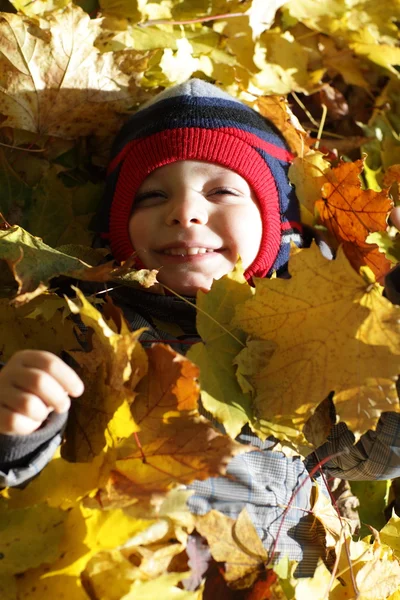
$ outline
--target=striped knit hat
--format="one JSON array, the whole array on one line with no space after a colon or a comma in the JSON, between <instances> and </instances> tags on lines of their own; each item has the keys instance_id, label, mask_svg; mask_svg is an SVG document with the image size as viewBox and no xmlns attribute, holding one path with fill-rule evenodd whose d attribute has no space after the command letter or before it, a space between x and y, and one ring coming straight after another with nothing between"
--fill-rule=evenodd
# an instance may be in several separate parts
<instances>
[{"instance_id":1,"label":"striped knit hat","mask_svg":"<svg viewBox=\"0 0 400 600\"><path fill-rule=\"evenodd\" d=\"M258 256L245 272L246 278L266 276L286 265L288 260L291 239L298 245L302 243L298 204L287 175L291 155L283 138L272 125L252 109L213 85L199 79L193 79L165 90L145 105L126 122L114 142L107 178L104 203L97 219L96 228L102 231L102 237L108 239L114 256L119 261L126 260L134 251L128 232L128 224L135 195L142 182L152 171L164 165L183 160L196 160L219 164L236 172L249 183L258 200L263 227L262 238Z\"/></svg>"}]
</instances>

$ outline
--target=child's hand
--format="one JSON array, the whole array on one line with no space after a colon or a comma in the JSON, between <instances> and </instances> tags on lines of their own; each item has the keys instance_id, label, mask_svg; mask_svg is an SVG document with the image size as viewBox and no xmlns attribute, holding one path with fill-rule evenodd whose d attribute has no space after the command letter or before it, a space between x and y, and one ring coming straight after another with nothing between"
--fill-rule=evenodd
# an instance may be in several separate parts
<instances>
[{"instance_id":1,"label":"child's hand","mask_svg":"<svg viewBox=\"0 0 400 600\"><path fill-rule=\"evenodd\" d=\"M396 206L392 211L390 215L390 218L393 225L400 231L400 206Z\"/></svg>"},{"instance_id":2,"label":"child's hand","mask_svg":"<svg viewBox=\"0 0 400 600\"><path fill-rule=\"evenodd\" d=\"M70 402L69 396L78 397L83 393L84 385L75 371L54 354L44 351L30 350L16 352L0 372L0 433L9 434L27 435L39 428L53 410L60 414L69 410Z\"/></svg>"}]
</instances>

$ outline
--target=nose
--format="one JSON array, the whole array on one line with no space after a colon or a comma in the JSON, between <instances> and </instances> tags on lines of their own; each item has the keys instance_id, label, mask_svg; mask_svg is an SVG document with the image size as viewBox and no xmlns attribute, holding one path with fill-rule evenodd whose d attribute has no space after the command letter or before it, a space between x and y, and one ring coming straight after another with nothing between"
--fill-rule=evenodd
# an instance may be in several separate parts
<instances>
[{"instance_id":1,"label":"nose","mask_svg":"<svg viewBox=\"0 0 400 600\"><path fill-rule=\"evenodd\" d=\"M187 189L176 195L171 199L171 203L168 203L168 211L166 217L166 223L169 225L176 225L178 224L184 227L189 227L196 224L203 225L207 223L208 219L207 202L201 193L191 189Z\"/></svg>"}]
</instances>

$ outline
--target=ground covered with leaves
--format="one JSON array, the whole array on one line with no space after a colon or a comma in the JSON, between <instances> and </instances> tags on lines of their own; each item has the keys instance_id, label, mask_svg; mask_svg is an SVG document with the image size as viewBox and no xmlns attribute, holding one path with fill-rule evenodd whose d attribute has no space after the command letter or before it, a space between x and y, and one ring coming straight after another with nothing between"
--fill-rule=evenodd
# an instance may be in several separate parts
<instances>
[{"instance_id":1,"label":"ground covered with leaves","mask_svg":"<svg viewBox=\"0 0 400 600\"><path fill-rule=\"evenodd\" d=\"M295 565L283 557L278 563L265 550L245 510L235 521L215 511L197 518L188 511L186 483L224 473L230 458L247 449L233 440L246 422L262 439L274 434L283 452L305 456L326 440L332 425L326 401L333 389L337 414L358 437L375 426L383 410L400 411L396 385L399 369L400 312L393 289L382 295L385 277L400 261L400 234L387 218L399 200L400 160L399 0L274 0L137 0L2 0L0 18L0 353L4 362L18 349L70 350L87 385L84 397L74 402L65 444L40 475L23 490L3 489L0 500L0 595L3 600L135 600L156 598L189 600L396 599L400 598L400 519L389 509L396 500L396 482L352 482L351 490L359 500L360 531L352 533L351 524L316 488L310 517L321 530L322 557L313 578L295 579ZM105 294L85 297L76 286L65 300L61 293L72 282L102 282L104 287L154 285L156 275L105 261L105 252L92 249L91 220L101 198L110 144L117 130L141 103L163 89L193 76L211 81L258 110L281 129L296 157L289 172L301 204L303 222L316 228L338 254L333 262L323 257L316 246L291 252L291 280L258 280L254 289L245 284L240 266L198 297L198 330L202 340L184 358L163 344L145 350ZM80 353L71 315L78 313L93 333L90 353ZM199 393L207 410L226 428L224 436L197 412Z\"/></svg>"}]
</instances>

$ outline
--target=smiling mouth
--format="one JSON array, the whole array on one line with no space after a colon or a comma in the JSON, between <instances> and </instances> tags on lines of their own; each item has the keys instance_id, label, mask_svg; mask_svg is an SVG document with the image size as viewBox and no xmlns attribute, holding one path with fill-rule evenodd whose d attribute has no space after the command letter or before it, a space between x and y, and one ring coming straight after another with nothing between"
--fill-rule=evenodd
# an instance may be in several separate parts
<instances>
[{"instance_id":1,"label":"smiling mouth","mask_svg":"<svg viewBox=\"0 0 400 600\"><path fill-rule=\"evenodd\" d=\"M214 253L218 252L218 250L206 248L198 247L191 247L187 248L182 247L178 248L168 248L160 251L161 254L173 256L192 256L200 254Z\"/></svg>"}]
</instances>

